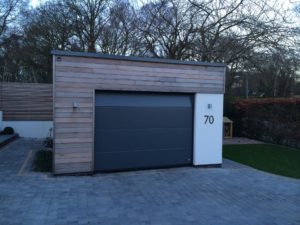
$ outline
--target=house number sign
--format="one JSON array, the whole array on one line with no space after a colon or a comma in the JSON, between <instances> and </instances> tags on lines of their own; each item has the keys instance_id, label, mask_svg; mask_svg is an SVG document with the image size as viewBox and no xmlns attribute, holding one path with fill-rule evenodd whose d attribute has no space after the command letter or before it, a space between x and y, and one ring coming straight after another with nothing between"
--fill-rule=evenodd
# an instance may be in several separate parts
<instances>
[{"instance_id":1,"label":"house number sign","mask_svg":"<svg viewBox=\"0 0 300 225\"><path fill-rule=\"evenodd\" d=\"M210 115L204 115L205 121L204 123L207 124L207 123L212 124L214 123L214 116Z\"/></svg>"}]
</instances>

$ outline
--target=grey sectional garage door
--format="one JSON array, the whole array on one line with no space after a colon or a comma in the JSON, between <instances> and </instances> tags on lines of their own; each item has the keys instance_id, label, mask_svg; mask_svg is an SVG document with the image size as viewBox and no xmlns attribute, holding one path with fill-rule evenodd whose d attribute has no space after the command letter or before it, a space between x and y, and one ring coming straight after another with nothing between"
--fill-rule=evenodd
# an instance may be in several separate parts
<instances>
[{"instance_id":1,"label":"grey sectional garage door","mask_svg":"<svg viewBox=\"0 0 300 225\"><path fill-rule=\"evenodd\" d=\"M100 171L120 170L146 168L152 168L192 164L193 109L193 99L191 95L171 94L141 93L137 92L96 92L95 107L95 170Z\"/></svg>"}]
</instances>

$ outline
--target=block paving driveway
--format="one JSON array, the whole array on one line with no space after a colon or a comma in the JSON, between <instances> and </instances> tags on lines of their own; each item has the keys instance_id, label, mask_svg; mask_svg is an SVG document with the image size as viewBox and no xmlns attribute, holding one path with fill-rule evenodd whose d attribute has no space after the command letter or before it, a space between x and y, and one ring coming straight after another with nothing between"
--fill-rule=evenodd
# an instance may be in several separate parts
<instances>
[{"instance_id":1,"label":"block paving driveway","mask_svg":"<svg viewBox=\"0 0 300 225\"><path fill-rule=\"evenodd\" d=\"M46 224L53 225L101 224L110 225L141 225L145 224L168 225L202 224L207 225L243 225L300 224L300 180L287 178L266 173L230 161L224 160L223 168L197 168L189 167L131 172L98 174L91 176L64 176L54 177L50 174L31 172L30 167L35 150L41 148L41 142L36 140L19 139L0 150L0 224L7 225L15 224L42 225Z\"/></svg>"}]
</instances>

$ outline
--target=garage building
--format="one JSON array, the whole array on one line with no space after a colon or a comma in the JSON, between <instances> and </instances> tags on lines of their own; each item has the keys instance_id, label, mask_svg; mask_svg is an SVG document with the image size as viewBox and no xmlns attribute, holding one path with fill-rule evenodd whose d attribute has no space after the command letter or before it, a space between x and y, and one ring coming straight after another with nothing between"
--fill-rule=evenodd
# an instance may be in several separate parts
<instances>
[{"instance_id":1,"label":"garage building","mask_svg":"<svg viewBox=\"0 0 300 225\"><path fill-rule=\"evenodd\" d=\"M137 169L158 168L191 165L222 165L222 135L223 101L226 65L222 64L135 57L105 55L93 53L88 53L57 51L52 51L53 59L53 105L54 139L54 174L102 171L115 171Z\"/></svg>"}]
</instances>

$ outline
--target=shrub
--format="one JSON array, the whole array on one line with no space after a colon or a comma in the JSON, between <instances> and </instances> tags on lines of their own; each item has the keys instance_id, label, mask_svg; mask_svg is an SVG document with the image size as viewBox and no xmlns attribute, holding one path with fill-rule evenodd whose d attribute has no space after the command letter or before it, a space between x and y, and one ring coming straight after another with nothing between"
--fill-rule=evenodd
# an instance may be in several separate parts
<instances>
[{"instance_id":1,"label":"shrub","mask_svg":"<svg viewBox=\"0 0 300 225\"><path fill-rule=\"evenodd\" d=\"M33 166L34 171L45 172L51 172L52 170L52 160L53 156L52 151L48 150L40 150L36 152L35 158Z\"/></svg>"},{"instance_id":2,"label":"shrub","mask_svg":"<svg viewBox=\"0 0 300 225\"><path fill-rule=\"evenodd\" d=\"M234 128L234 136L244 136L272 143L291 146L292 147L300 148L300 98L271 98L267 99L253 99L239 100L234 102L233 112Z\"/></svg>"},{"instance_id":3,"label":"shrub","mask_svg":"<svg viewBox=\"0 0 300 225\"><path fill-rule=\"evenodd\" d=\"M14 129L11 127L5 127L3 131L2 130L2 134L8 135L9 134L14 134Z\"/></svg>"},{"instance_id":4,"label":"shrub","mask_svg":"<svg viewBox=\"0 0 300 225\"><path fill-rule=\"evenodd\" d=\"M224 116L231 117L232 117L233 109L234 99L235 101L234 97L226 95L224 97Z\"/></svg>"}]
</instances>

